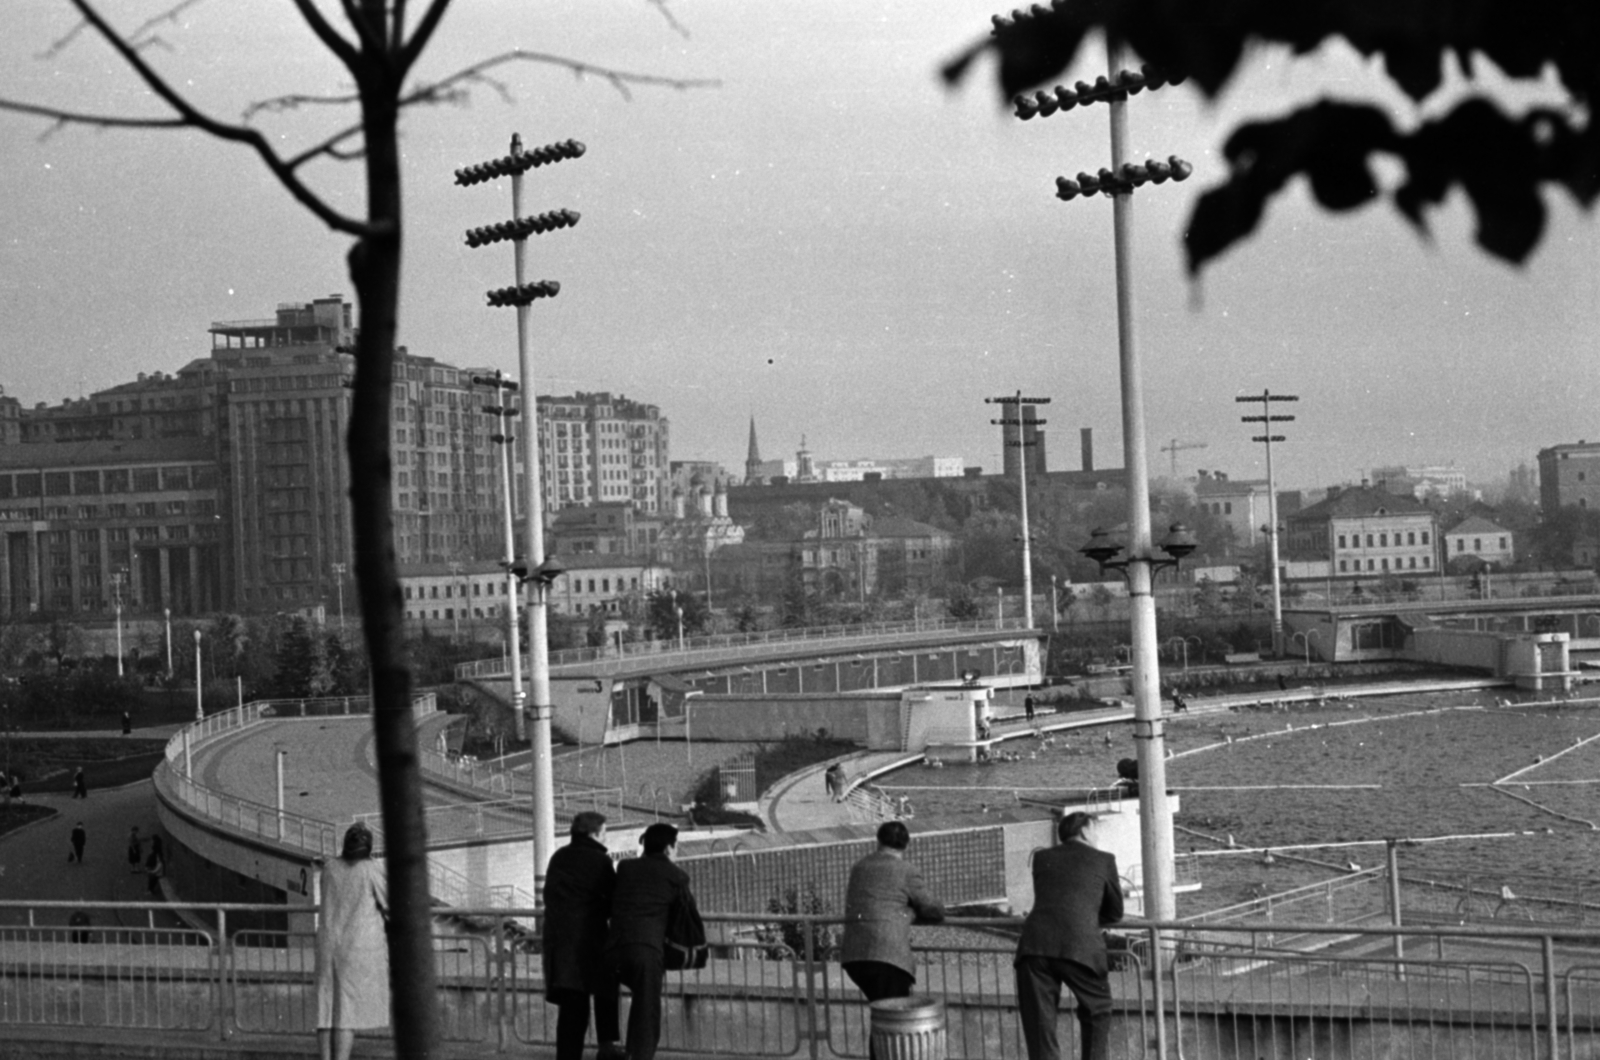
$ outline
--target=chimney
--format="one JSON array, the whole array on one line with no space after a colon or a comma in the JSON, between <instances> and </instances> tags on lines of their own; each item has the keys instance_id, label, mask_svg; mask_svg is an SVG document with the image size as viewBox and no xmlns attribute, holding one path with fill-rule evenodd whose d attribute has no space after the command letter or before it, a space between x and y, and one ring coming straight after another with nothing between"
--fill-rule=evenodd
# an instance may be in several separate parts
<instances>
[{"instance_id":1,"label":"chimney","mask_svg":"<svg viewBox=\"0 0 1600 1060\"><path fill-rule=\"evenodd\" d=\"M1093 452L1092 428L1085 428L1080 429L1080 439L1082 470L1086 472L1091 472L1095 470Z\"/></svg>"}]
</instances>

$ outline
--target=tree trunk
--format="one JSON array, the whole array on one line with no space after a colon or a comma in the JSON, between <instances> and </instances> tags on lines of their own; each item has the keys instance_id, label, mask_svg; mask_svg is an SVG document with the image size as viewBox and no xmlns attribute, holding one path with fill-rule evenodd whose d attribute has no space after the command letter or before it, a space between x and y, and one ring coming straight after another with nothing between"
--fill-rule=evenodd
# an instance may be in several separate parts
<instances>
[{"instance_id":1,"label":"tree trunk","mask_svg":"<svg viewBox=\"0 0 1600 1060\"><path fill-rule=\"evenodd\" d=\"M389 941L393 1033L397 1058L434 1056L439 1041L425 830L415 728L411 715L411 678L404 649L403 608L398 578L391 512L391 404L401 268L401 197L395 93L384 75L370 70L363 86L368 215L374 234L358 242L349 253L349 266L359 309L359 332L348 445L357 590L370 663L371 693L391 914Z\"/></svg>"}]
</instances>

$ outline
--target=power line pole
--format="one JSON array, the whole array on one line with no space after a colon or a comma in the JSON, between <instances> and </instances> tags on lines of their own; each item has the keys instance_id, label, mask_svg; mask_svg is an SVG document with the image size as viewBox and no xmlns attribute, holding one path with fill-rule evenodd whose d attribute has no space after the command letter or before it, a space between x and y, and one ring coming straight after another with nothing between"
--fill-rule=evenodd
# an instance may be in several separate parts
<instances>
[{"instance_id":1,"label":"power line pole","mask_svg":"<svg viewBox=\"0 0 1600 1060\"><path fill-rule=\"evenodd\" d=\"M1024 427L1043 425L1046 420L1024 416L1024 408L1051 403L1051 398L1023 397L1020 390L1013 396L1004 396L984 399L986 404L997 404L1003 407L1002 419L991 420L991 424L1016 427L1016 440L1004 442L1006 446L1019 448L1018 473L1019 484L1024 608L1023 607L1024 628L1030 630L1034 628L1032 562L1028 502L1028 481L1029 463L1027 447L1038 444L1036 439L1030 439L1024 435Z\"/></svg>"},{"instance_id":2,"label":"power line pole","mask_svg":"<svg viewBox=\"0 0 1600 1060\"><path fill-rule=\"evenodd\" d=\"M1243 423L1262 423L1265 434L1251 437L1253 442L1265 443L1268 486L1268 524L1266 528L1268 538L1272 593L1272 646L1275 657L1283 654L1283 630L1279 560L1279 531L1272 447L1273 443L1286 441L1286 436L1272 434L1272 423L1295 421L1293 415L1273 415L1270 408L1274 402L1298 402L1298 396L1273 394L1266 389L1259 395L1246 395L1235 397L1238 403L1261 403L1263 414L1240 417Z\"/></svg>"}]
</instances>

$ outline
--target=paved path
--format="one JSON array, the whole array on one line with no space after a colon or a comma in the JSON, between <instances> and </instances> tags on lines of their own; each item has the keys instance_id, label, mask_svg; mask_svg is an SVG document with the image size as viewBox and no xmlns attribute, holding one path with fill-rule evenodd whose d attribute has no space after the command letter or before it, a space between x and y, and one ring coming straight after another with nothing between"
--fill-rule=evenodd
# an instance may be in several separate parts
<instances>
[{"instance_id":1,"label":"paved path","mask_svg":"<svg viewBox=\"0 0 1600 1060\"><path fill-rule=\"evenodd\" d=\"M154 791L148 780L118 788L93 790L87 799L75 800L67 793L34 795L25 801L57 810L56 816L37 821L0 838L0 900L32 900L148 902L147 876L130 872L125 855L130 829L137 824L144 837L157 833ZM83 864L68 863L69 833L76 822L82 821L88 836ZM149 923L148 918L129 910L94 914L99 923L114 915L117 921L129 926ZM37 910L35 923L66 924L71 910ZM23 910L0 909L0 924L26 923L28 914ZM175 915L159 914L155 926L182 927Z\"/></svg>"}]
</instances>

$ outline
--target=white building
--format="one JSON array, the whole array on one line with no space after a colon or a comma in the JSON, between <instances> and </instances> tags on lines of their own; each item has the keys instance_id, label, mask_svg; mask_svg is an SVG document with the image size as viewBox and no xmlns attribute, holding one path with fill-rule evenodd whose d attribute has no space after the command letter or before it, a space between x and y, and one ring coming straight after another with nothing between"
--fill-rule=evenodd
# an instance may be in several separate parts
<instances>
[{"instance_id":1,"label":"white building","mask_svg":"<svg viewBox=\"0 0 1600 1060\"><path fill-rule=\"evenodd\" d=\"M1471 556L1496 565L1507 565L1515 561L1514 536L1512 532L1481 516L1471 516L1445 533L1444 538L1447 551L1446 562Z\"/></svg>"}]
</instances>

